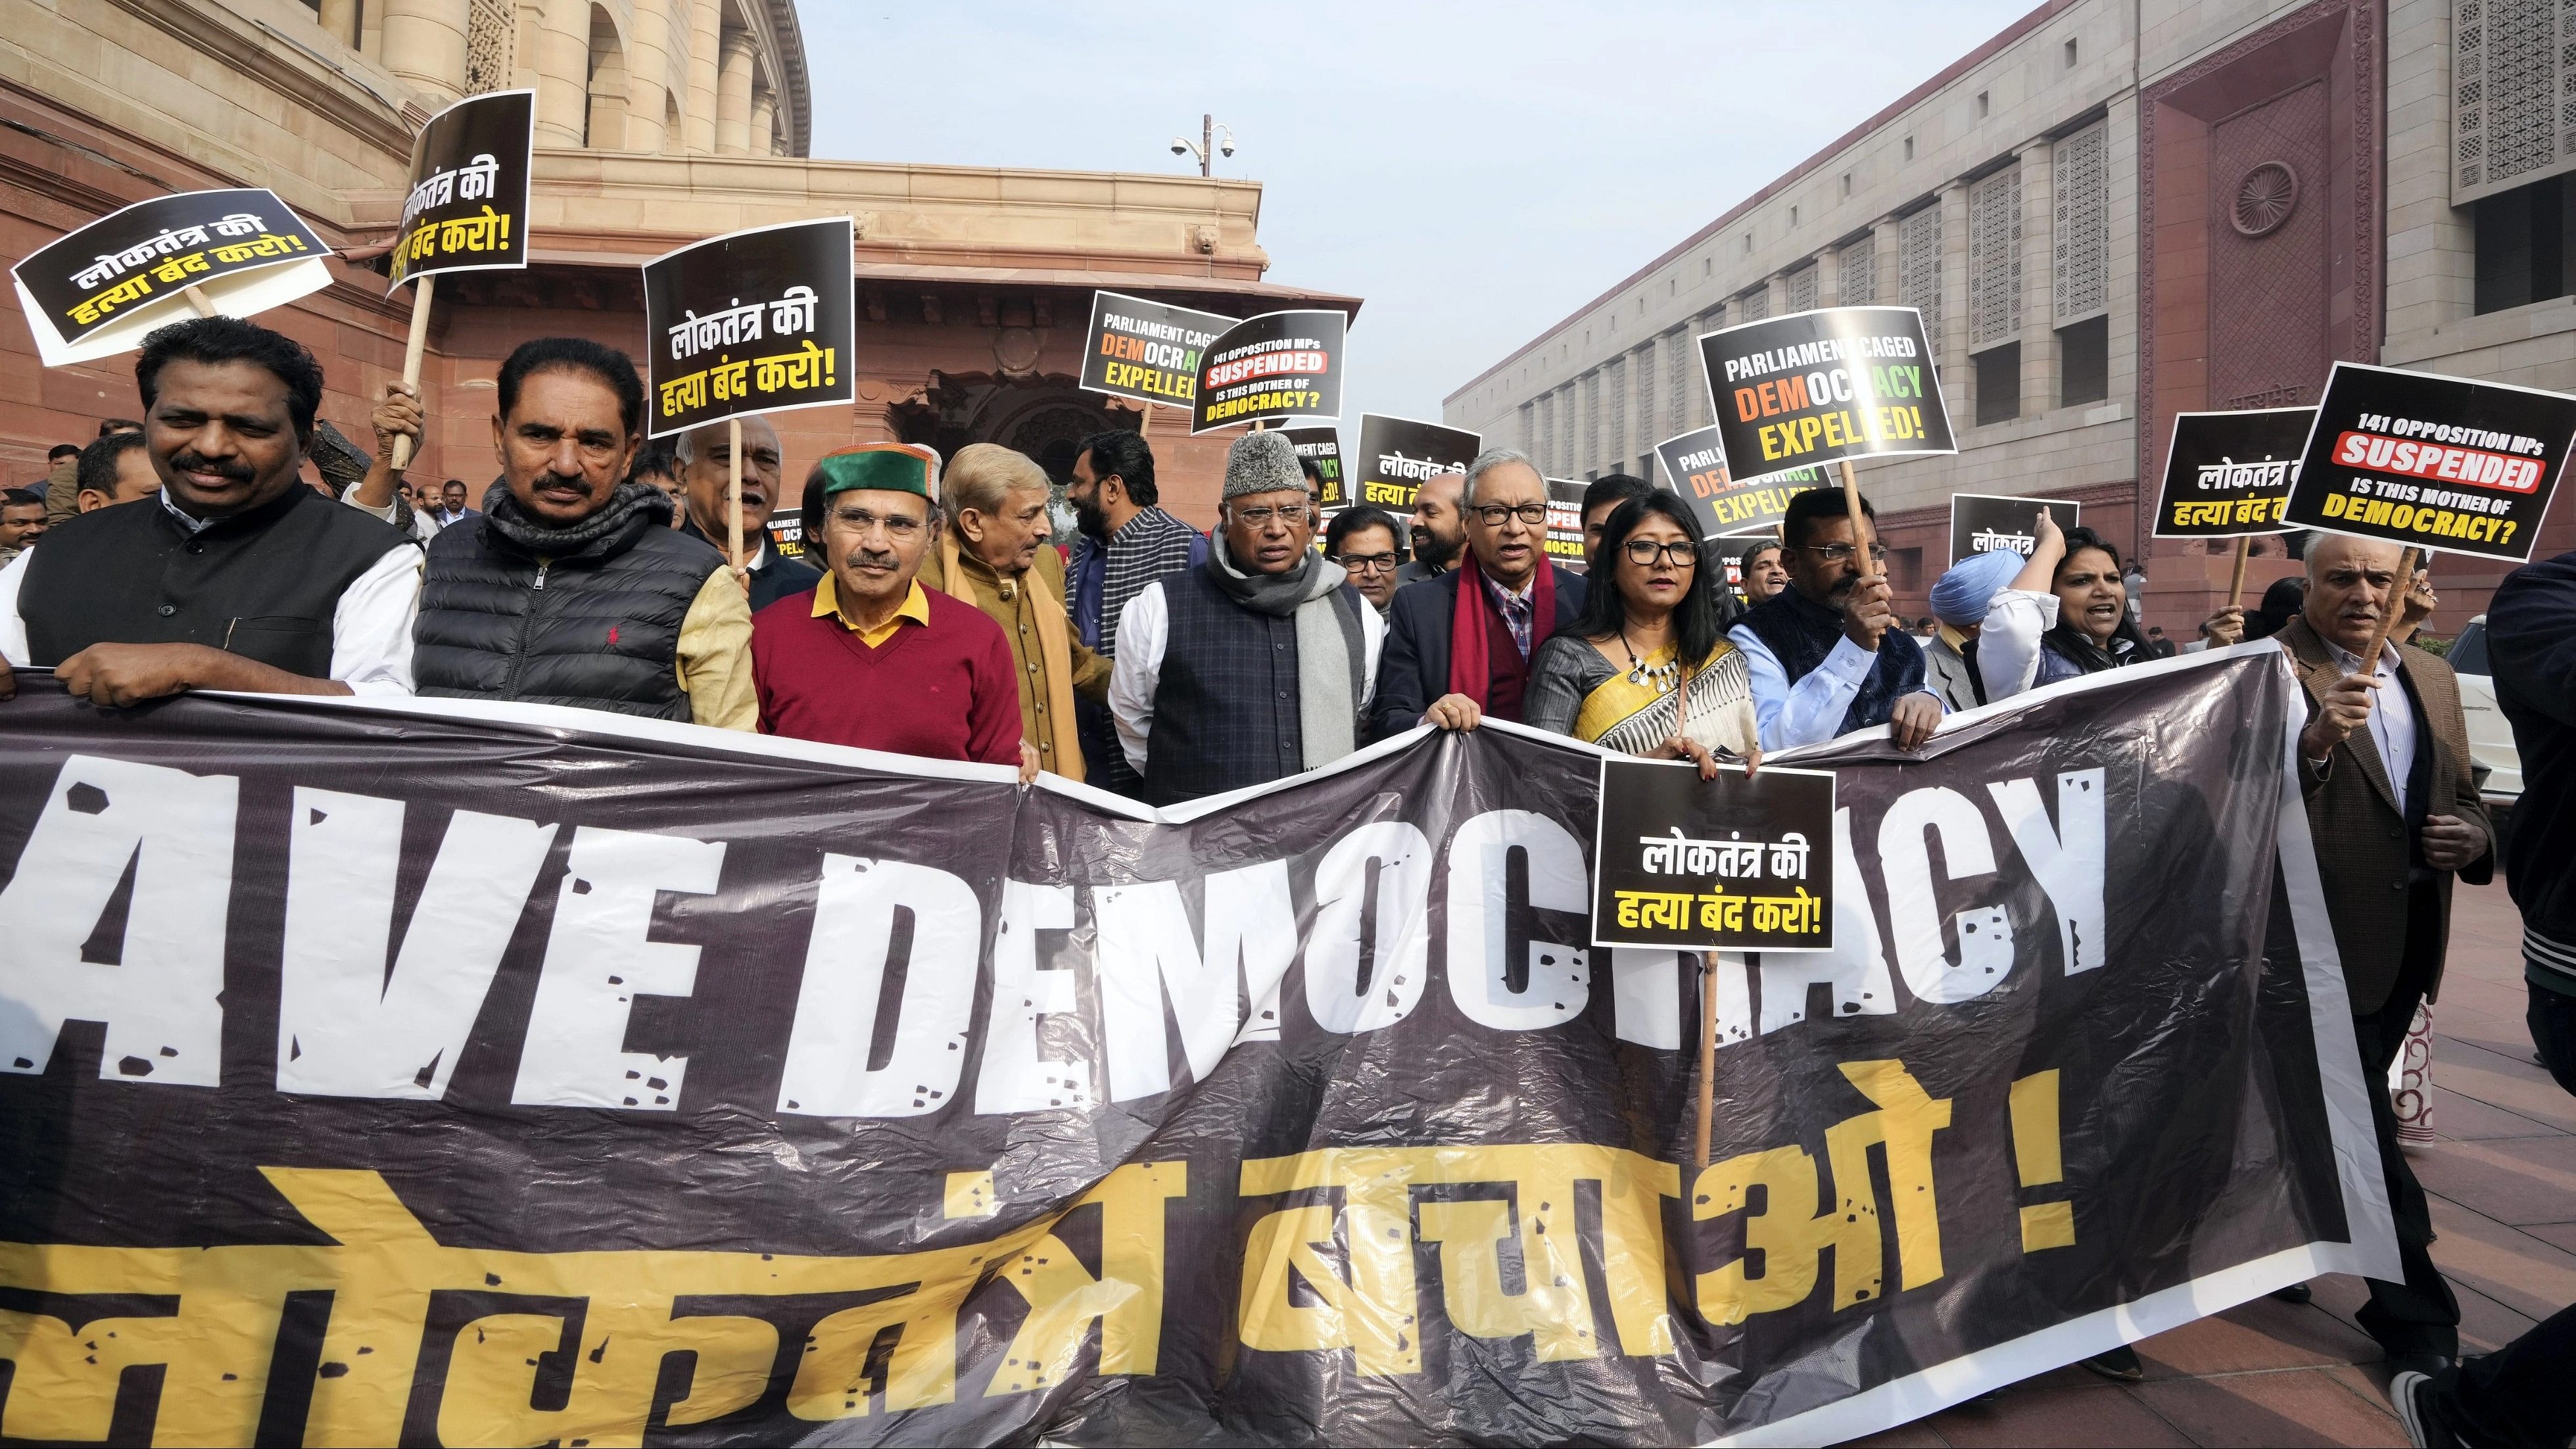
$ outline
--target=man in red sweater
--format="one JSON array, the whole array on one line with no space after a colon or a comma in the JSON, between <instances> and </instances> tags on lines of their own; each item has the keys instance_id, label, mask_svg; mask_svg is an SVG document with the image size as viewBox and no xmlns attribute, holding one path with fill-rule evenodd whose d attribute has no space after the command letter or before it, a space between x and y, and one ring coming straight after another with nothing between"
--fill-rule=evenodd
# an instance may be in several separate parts
<instances>
[{"instance_id":1,"label":"man in red sweater","mask_svg":"<svg viewBox=\"0 0 2576 1449\"><path fill-rule=\"evenodd\" d=\"M1018 765L1023 784L1036 774L1036 752L1023 742L1014 657L998 625L972 605L920 586L914 578L935 537L934 455L926 448L882 442L841 450L818 460L808 479L808 496L820 510L819 550L827 571L815 589L779 600L754 615L752 647L762 732L929 758Z\"/></svg>"}]
</instances>

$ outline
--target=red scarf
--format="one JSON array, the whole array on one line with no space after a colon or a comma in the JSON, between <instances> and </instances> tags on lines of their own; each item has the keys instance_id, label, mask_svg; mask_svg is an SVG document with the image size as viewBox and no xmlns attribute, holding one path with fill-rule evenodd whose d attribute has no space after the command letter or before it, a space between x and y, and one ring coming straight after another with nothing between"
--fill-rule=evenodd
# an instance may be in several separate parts
<instances>
[{"instance_id":1,"label":"red scarf","mask_svg":"<svg viewBox=\"0 0 2576 1449\"><path fill-rule=\"evenodd\" d=\"M1472 550L1463 550L1458 570L1460 581L1453 617L1448 692L1467 695L1482 709L1488 704L1489 620L1501 610L1487 595L1485 581ZM1554 629L1553 564L1541 557L1531 598L1531 658Z\"/></svg>"}]
</instances>

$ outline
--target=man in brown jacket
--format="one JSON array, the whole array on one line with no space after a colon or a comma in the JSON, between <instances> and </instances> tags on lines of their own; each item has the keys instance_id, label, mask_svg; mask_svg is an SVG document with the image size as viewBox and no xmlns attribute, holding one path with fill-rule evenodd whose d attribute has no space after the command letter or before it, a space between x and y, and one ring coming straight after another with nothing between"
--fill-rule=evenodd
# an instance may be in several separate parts
<instances>
[{"instance_id":1,"label":"man in brown jacket","mask_svg":"<svg viewBox=\"0 0 2576 1449\"><path fill-rule=\"evenodd\" d=\"M1050 541L1048 476L1031 458L996 444L973 444L961 449L940 475L944 528L918 576L920 582L975 606L999 624L1009 641L1017 673L1024 740L1037 748L1039 768L1077 781L1086 777L1077 729L1074 697L1105 701L1111 661L1087 648L1072 630L1065 595L1061 557Z\"/></svg>"},{"instance_id":2,"label":"man in brown jacket","mask_svg":"<svg viewBox=\"0 0 2576 1449\"><path fill-rule=\"evenodd\" d=\"M2300 739L2302 785L2352 1012L2404 1269L2403 1283L2370 1281L2371 1300L2356 1315L2396 1368L2435 1373L2457 1357L2459 1308L2428 1252L2433 1235L2426 1198L2398 1147L2385 1081L2419 1003L2435 997L2444 963L2453 876L2481 885L2493 876L2492 828L2471 777L2469 748L2455 675L2442 658L2389 643L2367 671L2358 655L2377 633L2384 610L2399 604L2398 546L2319 534L2308 549L2305 607L2278 635L2311 697L2310 720ZM2410 614L2422 609L2422 595L2404 602Z\"/></svg>"}]
</instances>

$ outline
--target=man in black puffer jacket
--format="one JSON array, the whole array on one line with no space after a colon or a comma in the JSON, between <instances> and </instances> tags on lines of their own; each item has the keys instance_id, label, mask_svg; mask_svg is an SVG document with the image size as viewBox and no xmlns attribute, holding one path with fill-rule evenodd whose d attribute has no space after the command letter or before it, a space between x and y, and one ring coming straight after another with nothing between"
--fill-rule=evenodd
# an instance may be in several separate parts
<instances>
[{"instance_id":1,"label":"man in black puffer jacket","mask_svg":"<svg viewBox=\"0 0 2576 1449\"><path fill-rule=\"evenodd\" d=\"M2514 730L2524 786L2507 825L2504 857L2510 892L2523 920L2529 1027L2543 1061L2561 1086L2576 1093L2576 551L2525 566L2509 575L2495 591L2487 616L2489 654L2498 705Z\"/></svg>"},{"instance_id":2,"label":"man in black puffer jacket","mask_svg":"<svg viewBox=\"0 0 2576 1449\"><path fill-rule=\"evenodd\" d=\"M503 471L479 516L437 533L429 550L413 653L419 695L557 704L745 730L756 727L748 603L742 585L709 544L669 529L670 500L649 482L622 483L640 440L644 388L627 356L587 339L547 337L520 345L499 371L495 442Z\"/></svg>"}]
</instances>

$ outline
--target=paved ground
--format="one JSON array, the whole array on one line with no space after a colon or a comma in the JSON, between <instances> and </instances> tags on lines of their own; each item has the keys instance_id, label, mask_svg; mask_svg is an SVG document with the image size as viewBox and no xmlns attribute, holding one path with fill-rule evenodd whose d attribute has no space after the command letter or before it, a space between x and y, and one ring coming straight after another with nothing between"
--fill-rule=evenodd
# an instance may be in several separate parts
<instances>
[{"instance_id":1,"label":"paved ground","mask_svg":"<svg viewBox=\"0 0 2576 1449\"><path fill-rule=\"evenodd\" d=\"M2433 1251L2462 1302L2464 1350L2490 1349L2576 1299L2576 1103L2535 1064L2525 1023L2518 916L2500 883L2458 891L2448 973L2434 1016L2435 1143L2407 1150L2432 1202L2439 1239ZM2387 1408L2378 1348L2352 1321L2364 1294L2357 1278L2320 1279L2312 1306L2263 1299L2138 1344L2148 1381L2116 1385L2073 1365L2015 1387L1988 1403L1965 1405L1861 1442L1880 1445L2406 1445L2402 1428Z\"/></svg>"}]
</instances>

